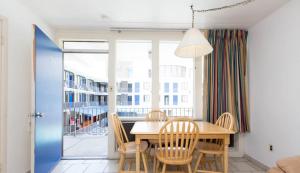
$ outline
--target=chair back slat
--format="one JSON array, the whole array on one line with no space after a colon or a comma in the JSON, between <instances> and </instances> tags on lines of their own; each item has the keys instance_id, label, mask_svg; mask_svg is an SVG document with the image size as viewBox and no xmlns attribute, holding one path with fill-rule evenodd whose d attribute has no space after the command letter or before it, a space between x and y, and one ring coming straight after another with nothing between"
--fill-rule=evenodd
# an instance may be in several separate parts
<instances>
[{"instance_id":1,"label":"chair back slat","mask_svg":"<svg viewBox=\"0 0 300 173\"><path fill-rule=\"evenodd\" d=\"M220 116L215 124L219 126L227 129L232 130L234 129L234 120L232 114L228 112L223 113L221 116Z\"/></svg>"},{"instance_id":2,"label":"chair back slat","mask_svg":"<svg viewBox=\"0 0 300 173\"><path fill-rule=\"evenodd\" d=\"M215 124L221 127L225 128L229 130L234 130L234 119L231 113L227 112L224 113L220 116ZM220 149L224 148L223 147L223 143L222 140L218 139L217 138L216 143L220 145Z\"/></svg>"},{"instance_id":3,"label":"chair back slat","mask_svg":"<svg viewBox=\"0 0 300 173\"><path fill-rule=\"evenodd\" d=\"M199 138L199 128L197 124L195 122L188 118L178 118L170 120L160 129L159 138L159 150L160 155L166 159L186 159L191 157Z\"/></svg>"},{"instance_id":4,"label":"chair back slat","mask_svg":"<svg viewBox=\"0 0 300 173\"><path fill-rule=\"evenodd\" d=\"M167 121L168 119L168 118L165 112L158 110L152 110L151 113L150 111L146 117L146 120L149 121Z\"/></svg>"},{"instance_id":5,"label":"chair back slat","mask_svg":"<svg viewBox=\"0 0 300 173\"><path fill-rule=\"evenodd\" d=\"M124 145L124 144L129 142L127 135L122 123L117 114L113 114L110 116L114 131L117 143L120 149L124 151L125 153L126 147Z\"/></svg>"}]
</instances>

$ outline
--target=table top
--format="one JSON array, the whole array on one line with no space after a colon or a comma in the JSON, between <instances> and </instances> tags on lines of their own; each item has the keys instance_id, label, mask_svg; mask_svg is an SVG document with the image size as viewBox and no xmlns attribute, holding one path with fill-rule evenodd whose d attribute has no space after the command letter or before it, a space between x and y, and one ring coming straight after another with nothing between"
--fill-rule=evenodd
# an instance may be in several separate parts
<instances>
[{"instance_id":1,"label":"table top","mask_svg":"<svg viewBox=\"0 0 300 173\"><path fill-rule=\"evenodd\" d=\"M160 122L142 121L138 121L140 122L135 122L135 123L130 133L136 135L152 135L159 134L159 132L161 128L164 124L166 122ZM224 134L234 134L235 132L231 130L226 129L218 126L211 123L205 122L199 122L201 121L197 122L197 123L199 127L199 134L213 134L217 135Z\"/></svg>"}]
</instances>

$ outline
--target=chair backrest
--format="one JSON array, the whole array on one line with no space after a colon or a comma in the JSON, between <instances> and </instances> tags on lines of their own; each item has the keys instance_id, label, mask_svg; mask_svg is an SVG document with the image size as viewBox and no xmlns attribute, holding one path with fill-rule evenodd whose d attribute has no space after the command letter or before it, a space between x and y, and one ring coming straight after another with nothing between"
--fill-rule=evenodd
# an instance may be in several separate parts
<instances>
[{"instance_id":1,"label":"chair backrest","mask_svg":"<svg viewBox=\"0 0 300 173\"><path fill-rule=\"evenodd\" d=\"M119 150L121 150L125 152L126 148L123 144L129 142L128 138L122 123L117 114L115 114L115 113L110 116L114 131L117 143L119 147Z\"/></svg>"},{"instance_id":2,"label":"chair backrest","mask_svg":"<svg viewBox=\"0 0 300 173\"><path fill-rule=\"evenodd\" d=\"M170 159L183 160L187 159L191 157L199 138L199 128L197 124L192 119L186 118L177 118L167 121L160 130L159 137L159 154L166 159Z\"/></svg>"},{"instance_id":3,"label":"chair backrest","mask_svg":"<svg viewBox=\"0 0 300 173\"><path fill-rule=\"evenodd\" d=\"M165 112L158 110L152 110L151 113L150 111L146 117L146 120L149 121L167 121L168 119L168 118Z\"/></svg>"},{"instance_id":4,"label":"chair backrest","mask_svg":"<svg viewBox=\"0 0 300 173\"><path fill-rule=\"evenodd\" d=\"M218 119L215 124L221 127L225 128L229 130L234 130L234 119L231 113L227 112L224 112ZM219 145L220 145L220 150L223 150L223 141L220 139L216 139L215 143Z\"/></svg>"},{"instance_id":5,"label":"chair backrest","mask_svg":"<svg viewBox=\"0 0 300 173\"><path fill-rule=\"evenodd\" d=\"M215 124L219 126L227 129L232 130L234 129L234 119L231 113L227 112L226 112L222 114L218 119Z\"/></svg>"}]
</instances>

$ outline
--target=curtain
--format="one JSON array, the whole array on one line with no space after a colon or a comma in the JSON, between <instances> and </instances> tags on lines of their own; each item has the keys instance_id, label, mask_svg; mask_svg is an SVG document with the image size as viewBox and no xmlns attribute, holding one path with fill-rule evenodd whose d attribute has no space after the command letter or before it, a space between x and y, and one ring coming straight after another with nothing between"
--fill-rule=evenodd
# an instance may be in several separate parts
<instances>
[{"instance_id":1,"label":"curtain","mask_svg":"<svg viewBox=\"0 0 300 173\"><path fill-rule=\"evenodd\" d=\"M247 38L248 32L243 30L208 30L206 34L208 40L214 49L212 53L204 58L204 87L203 114L206 119L206 121L214 123L223 112L230 112L235 118L236 122L235 127L238 132L250 132L249 121L248 103L247 64Z\"/></svg>"}]
</instances>

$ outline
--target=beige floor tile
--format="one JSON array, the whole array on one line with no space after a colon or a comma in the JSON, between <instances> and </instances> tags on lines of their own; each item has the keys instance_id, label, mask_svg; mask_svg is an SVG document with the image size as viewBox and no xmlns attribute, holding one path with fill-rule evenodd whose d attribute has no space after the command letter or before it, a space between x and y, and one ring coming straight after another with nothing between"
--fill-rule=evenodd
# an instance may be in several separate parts
<instances>
[{"instance_id":1,"label":"beige floor tile","mask_svg":"<svg viewBox=\"0 0 300 173\"><path fill-rule=\"evenodd\" d=\"M89 165L90 164L73 164L73 166L72 164L70 168L69 168L64 172L62 173L84 173L87 168Z\"/></svg>"},{"instance_id":2,"label":"beige floor tile","mask_svg":"<svg viewBox=\"0 0 300 173\"><path fill-rule=\"evenodd\" d=\"M249 162L233 162L232 164L236 167L238 171L251 171L249 172L253 171L256 171L255 168L254 168L247 163Z\"/></svg>"},{"instance_id":3,"label":"beige floor tile","mask_svg":"<svg viewBox=\"0 0 300 173\"><path fill-rule=\"evenodd\" d=\"M84 173L102 173L107 165L106 163L104 164L95 163L91 163L87 168Z\"/></svg>"}]
</instances>

